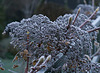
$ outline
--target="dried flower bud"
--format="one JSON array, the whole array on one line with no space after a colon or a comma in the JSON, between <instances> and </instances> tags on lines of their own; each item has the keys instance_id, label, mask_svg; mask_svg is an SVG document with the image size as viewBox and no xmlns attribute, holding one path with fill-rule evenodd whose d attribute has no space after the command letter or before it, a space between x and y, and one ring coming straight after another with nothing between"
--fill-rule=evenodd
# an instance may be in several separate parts
<instances>
[{"instance_id":1,"label":"dried flower bud","mask_svg":"<svg viewBox=\"0 0 100 73\"><path fill-rule=\"evenodd\" d=\"M84 55L84 57L86 57L90 62L91 60L91 59L88 55Z\"/></svg>"},{"instance_id":2,"label":"dried flower bud","mask_svg":"<svg viewBox=\"0 0 100 73\"><path fill-rule=\"evenodd\" d=\"M99 11L99 6L96 10L96 12Z\"/></svg>"},{"instance_id":3,"label":"dried flower bud","mask_svg":"<svg viewBox=\"0 0 100 73\"><path fill-rule=\"evenodd\" d=\"M13 60L13 62L17 60L18 60L18 56L15 56Z\"/></svg>"},{"instance_id":4,"label":"dried flower bud","mask_svg":"<svg viewBox=\"0 0 100 73\"><path fill-rule=\"evenodd\" d=\"M2 67L0 67L0 70L6 70Z\"/></svg>"},{"instance_id":5,"label":"dried flower bud","mask_svg":"<svg viewBox=\"0 0 100 73\"><path fill-rule=\"evenodd\" d=\"M27 35L28 34L31 32L27 31Z\"/></svg>"},{"instance_id":6,"label":"dried flower bud","mask_svg":"<svg viewBox=\"0 0 100 73\"><path fill-rule=\"evenodd\" d=\"M70 42L65 42L66 45L70 44Z\"/></svg>"},{"instance_id":7,"label":"dried flower bud","mask_svg":"<svg viewBox=\"0 0 100 73\"><path fill-rule=\"evenodd\" d=\"M23 58L26 62L27 59L27 55L24 55Z\"/></svg>"},{"instance_id":8,"label":"dried flower bud","mask_svg":"<svg viewBox=\"0 0 100 73\"><path fill-rule=\"evenodd\" d=\"M50 52L53 50L49 47L51 46L47 46L47 50Z\"/></svg>"},{"instance_id":9,"label":"dried flower bud","mask_svg":"<svg viewBox=\"0 0 100 73\"><path fill-rule=\"evenodd\" d=\"M47 56L47 57L45 61L47 62L51 60L51 55Z\"/></svg>"},{"instance_id":10,"label":"dried flower bud","mask_svg":"<svg viewBox=\"0 0 100 73\"><path fill-rule=\"evenodd\" d=\"M39 61L37 60L33 60L32 63L32 65L37 65L35 64Z\"/></svg>"},{"instance_id":11,"label":"dried flower bud","mask_svg":"<svg viewBox=\"0 0 100 73\"><path fill-rule=\"evenodd\" d=\"M13 65L14 70L15 68L19 67L19 65Z\"/></svg>"},{"instance_id":12,"label":"dried flower bud","mask_svg":"<svg viewBox=\"0 0 100 73\"><path fill-rule=\"evenodd\" d=\"M28 50L25 49L23 53L23 54L27 55L28 54Z\"/></svg>"},{"instance_id":13,"label":"dried flower bud","mask_svg":"<svg viewBox=\"0 0 100 73\"><path fill-rule=\"evenodd\" d=\"M25 54L22 52L20 52L20 55L23 56Z\"/></svg>"}]
</instances>

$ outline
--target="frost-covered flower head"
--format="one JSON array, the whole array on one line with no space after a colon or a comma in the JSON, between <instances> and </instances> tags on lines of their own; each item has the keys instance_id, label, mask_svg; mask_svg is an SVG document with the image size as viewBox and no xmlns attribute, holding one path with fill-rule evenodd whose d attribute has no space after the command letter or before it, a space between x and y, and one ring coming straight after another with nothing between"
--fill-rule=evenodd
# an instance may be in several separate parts
<instances>
[{"instance_id":1,"label":"frost-covered flower head","mask_svg":"<svg viewBox=\"0 0 100 73\"><path fill-rule=\"evenodd\" d=\"M47 67L51 66L59 59L57 55L60 53L62 53L66 58L66 62L68 66L67 72L71 70L68 70L73 68L75 71L75 69L79 64L82 59L83 59L85 54L91 56L91 52L92 46L91 38L92 36L86 31L96 27L92 25L83 26L85 27L81 28L79 27L88 17L82 14L83 15L79 15L73 26L72 23L75 17L75 14L67 14L63 16L58 17L56 21L53 22L49 20L49 18L43 15L39 14L40 15L34 15L30 18L21 20L21 22L13 22L7 25L6 30L5 28L4 33L9 33L12 39L11 40L11 44L15 46L14 47L21 49L22 54L22 56L24 52L28 53L28 50L31 54L31 59L35 59L37 60L43 56L47 57L49 54L52 57L49 66L47 63ZM89 63L85 63L84 67ZM72 21L68 21L71 19L72 17ZM81 68L83 69L82 65ZM24 59L27 60L27 58ZM92 22L88 23L89 24ZM74 62L73 61L74 59ZM74 64L74 67L73 65Z\"/></svg>"},{"instance_id":2,"label":"frost-covered flower head","mask_svg":"<svg viewBox=\"0 0 100 73\"><path fill-rule=\"evenodd\" d=\"M64 16L60 16L56 19L55 23L56 21L58 25L62 27L62 28L66 26L68 23L69 18L72 17L72 22L73 22L76 16L76 14L65 14ZM87 16L83 14L79 14L74 24L74 26L77 26L78 27L84 23L88 18ZM83 30L87 31L90 30L96 28L96 26L92 25L91 19L90 22L86 23L86 25L85 25L80 29ZM97 37L97 32L92 32L90 33L91 39L95 39L96 41ZM80 9L80 11L81 11L81 10ZM61 26L61 25L62 25L63 26Z\"/></svg>"}]
</instances>

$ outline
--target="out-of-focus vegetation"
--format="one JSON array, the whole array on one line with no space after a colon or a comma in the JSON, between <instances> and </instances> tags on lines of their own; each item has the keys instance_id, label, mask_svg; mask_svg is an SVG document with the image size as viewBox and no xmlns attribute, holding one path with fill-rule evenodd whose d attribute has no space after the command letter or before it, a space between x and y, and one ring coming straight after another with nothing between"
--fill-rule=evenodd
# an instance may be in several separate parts
<instances>
[{"instance_id":1,"label":"out-of-focus vegetation","mask_svg":"<svg viewBox=\"0 0 100 73\"><path fill-rule=\"evenodd\" d=\"M0 70L0 73L10 73L18 71L16 72L21 73L23 72L21 72L23 68L22 64L20 67L19 67L15 69L14 67L13 69L13 65L14 63L12 63L12 59L2 59L0 58L2 60L3 68L6 70ZM16 63L18 62L14 62Z\"/></svg>"},{"instance_id":2,"label":"out-of-focus vegetation","mask_svg":"<svg viewBox=\"0 0 100 73\"><path fill-rule=\"evenodd\" d=\"M7 69L11 68L12 70L12 64L13 66L12 61L11 59L1 59L3 62L3 67L6 69L4 71L0 70L0 73L12 73L7 71L9 70Z\"/></svg>"}]
</instances>

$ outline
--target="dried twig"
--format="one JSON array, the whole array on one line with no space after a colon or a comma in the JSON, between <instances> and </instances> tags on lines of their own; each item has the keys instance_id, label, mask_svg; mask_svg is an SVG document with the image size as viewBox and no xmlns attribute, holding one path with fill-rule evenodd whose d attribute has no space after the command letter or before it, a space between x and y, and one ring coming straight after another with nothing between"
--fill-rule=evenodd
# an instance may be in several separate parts
<instances>
[{"instance_id":1,"label":"dried twig","mask_svg":"<svg viewBox=\"0 0 100 73\"><path fill-rule=\"evenodd\" d=\"M98 28L92 29L87 31L88 33L98 30L100 30L100 27L96 27Z\"/></svg>"},{"instance_id":2,"label":"dried twig","mask_svg":"<svg viewBox=\"0 0 100 73\"><path fill-rule=\"evenodd\" d=\"M29 32L27 30L27 45L26 43L27 47L27 50L30 50L28 49L29 45ZM27 57L27 65L25 71L25 73L28 73L28 69L29 65L28 67L29 63L29 57Z\"/></svg>"},{"instance_id":3,"label":"dried twig","mask_svg":"<svg viewBox=\"0 0 100 73\"><path fill-rule=\"evenodd\" d=\"M81 8L79 8L75 18L72 24L74 24L80 12Z\"/></svg>"},{"instance_id":4,"label":"dried twig","mask_svg":"<svg viewBox=\"0 0 100 73\"><path fill-rule=\"evenodd\" d=\"M89 23L89 21L97 12L98 10L99 12L99 6L93 13L83 24L78 27L82 28L88 21Z\"/></svg>"}]
</instances>

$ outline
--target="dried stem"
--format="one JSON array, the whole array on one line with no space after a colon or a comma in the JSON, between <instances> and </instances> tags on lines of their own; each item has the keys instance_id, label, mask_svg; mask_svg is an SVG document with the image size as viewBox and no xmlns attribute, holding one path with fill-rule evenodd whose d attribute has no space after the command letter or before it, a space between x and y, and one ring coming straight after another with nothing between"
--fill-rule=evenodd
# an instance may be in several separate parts
<instances>
[{"instance_id":1,"label":"dried stem","mask_svg":"<svg viewBox=\"0 0 100 73\"><path fill-rule=\"evenodd\" d=\"M78 27L82 28L87 22L89 22L90 19L96 14L99 9L99 6L93 13L83 24Z\"/></svg>"},{"instance_id":2,"label":"dried stem","mask_svg":"<svg viewBox=\"0 0 100 73\"><path fill-rule=\"evenodd\" d=\"M29 57L27 57L27 65L25 71L25 73L28 73L28 69L29 61Z\"/></svg>"},{"instance_id":3,"label":"dried stem","mask_svg":"<svg viewBox=\"0 0 100 73\"><path fill-rule=\"evenodd\" d=\"M88 33L98 30L100 30L100 27L96 27L98 28L92 29L87 31Z\"/></svg>"},{"instance_id":4,"label":"dried stem","mask_svg":"<svg viewBox=\"0 0 100 73\"><path fill-rule=\"evenodd\" d=\"M27 30L27 45L26 43L27 47L28 52L29 51L28 46L29 48L29 32ZM25 73L28 73L28 69L29 65L28 67L29 63L29 57L27 57L27 65L25 71Z\"/></svg>"},{"instance_id":5,"label":"dried stem","mask_svg":"<svg viewBox=\"0 0 100 73\"><path fill-rule=\"evenodd\" d=\"M80 12L81 8L79 8L75 18L72 24L74 24Z\"/></svg>"}]
</instances>

